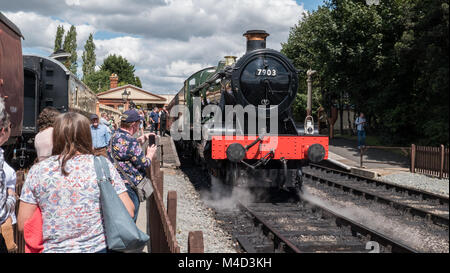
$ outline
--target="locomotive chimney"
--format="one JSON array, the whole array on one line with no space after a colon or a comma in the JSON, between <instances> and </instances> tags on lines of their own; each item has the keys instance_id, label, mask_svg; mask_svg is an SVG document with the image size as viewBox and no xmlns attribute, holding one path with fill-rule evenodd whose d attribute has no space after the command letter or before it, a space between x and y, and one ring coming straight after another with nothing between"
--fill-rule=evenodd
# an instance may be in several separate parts
<instances>
[{"instance_id":1,"label":"locomotive chimney","mask_svg":"<svg viewBox=\"0 0 450 273\"><path fill-rule=\"evenodd\" d=\"M262 49L266 48L266 37L270 35L263 30L248 30L247 32L243 34L247 39L247 53L258 49Z\"/></svg>"},{"instance_id":2,"label":"locomotive chimney","mask_svg":"<svg viewBox=\"0 0 450 273\"><path fill-rule=\"evenodd\" d=\"M118 85L118 78L117 74L114 74L114 73L109 77L110 81L110 89L116 88Z\"/></svg>"},{"instance_id":3,"label":"locomotive chimney","mask_svg":"<svg viewBox=\"0 0 450 273\"><path fill-rule=\"evenodd\" d=\"M50 55L49 57L54 59L64 64L69 58L71 55L70 53L63 51L65 50L59 49Z\"/></svg>"}]
</instances>

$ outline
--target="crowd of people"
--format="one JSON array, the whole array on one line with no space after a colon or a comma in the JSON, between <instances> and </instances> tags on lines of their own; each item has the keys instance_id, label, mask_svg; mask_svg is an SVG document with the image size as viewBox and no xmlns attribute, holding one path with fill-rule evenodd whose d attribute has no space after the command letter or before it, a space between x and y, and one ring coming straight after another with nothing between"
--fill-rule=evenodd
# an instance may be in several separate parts
<instances>
[{"instance_id":1,"label":"crowd of people","mask_svg":"<svg viewBox=\"0 0 450 273\"><path fill-rule=\"evenodd\" d=\"M111 183L121 201L128 211L132 219L136 222L140 204L136 191L136 186L147 174L146 170L151 164L151 159L156 151L156 145L151 145L143 152L142 145L152 134L157 134L158 129L163 137L166 133L168 113L164 106L159 112L157 106L149 113L132 109L126 111L122 114L119 126L104 112L99 116L94 114L89 117L73 112L61 113L53 107L47 107L40 114L38 120L39 133L35 137L35 145L37 156L34 164L28 171L20 196L16 196L15 189L16 179L14 170L5 162L2 149L0 147L0 253L5 253L16 249L12 232L12 225L17 224L19 231L23 232L26 245L24 250L29 253L44 252L92 252L104 253L108 252L102 218L97 178L94 166L94 156L103 156L108 158L108 165L111 176ZM11 125L3 100L0 99L0 146L7 141L10 135ZM151 128L151 133L144 134L144 128ZM17 201L20 200L18 212L14 211Z\"/></svg>"}]
</instances>

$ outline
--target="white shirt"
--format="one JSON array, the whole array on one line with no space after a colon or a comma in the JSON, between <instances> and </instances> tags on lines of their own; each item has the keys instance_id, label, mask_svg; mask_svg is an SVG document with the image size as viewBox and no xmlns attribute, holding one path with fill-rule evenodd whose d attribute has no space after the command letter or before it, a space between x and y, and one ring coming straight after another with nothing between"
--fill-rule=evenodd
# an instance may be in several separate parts
<instances>
[{"instance_id":1,"label":"white shirt","mask_svg":"<svg viewBox=\"0 0 450 273\"><path fill-rule=\"evenodd\" d=\"M5 184L7 188L7 189L11 189L14 191L15 191L16 181L16 173L14 169L6 162L4 162L3 168L5 175ZM15 213L12 213L11 216L12 224L16 224L16 217Z\"/></svg>"},{"instance_id":2,"label":"white shirt","mask_svg":"<svg viewBox=\"0 0 450 273\"><path fill-rule=\"evenodd\" d=\"M357 130L359 131L363 131L364 129L364 124L362 123L366 122L366 119L364 118L358 117L355 122L355 123L357 126Z\"/></svg>"}]
</instances>

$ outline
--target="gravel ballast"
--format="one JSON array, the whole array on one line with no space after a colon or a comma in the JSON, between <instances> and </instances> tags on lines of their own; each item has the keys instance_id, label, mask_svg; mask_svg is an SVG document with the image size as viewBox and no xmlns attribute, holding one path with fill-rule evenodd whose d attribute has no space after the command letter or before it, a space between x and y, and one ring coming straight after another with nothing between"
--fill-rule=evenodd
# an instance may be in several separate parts
<instances>
[{"instance_id":1,"label":"gravel ballast","mask_svg":"<svg viewBox=\"0 0 450 273\"><path fill-rule=\"evenodd\" d=\"M214 213L211 208L208 208L200 198L200 196L188 178L184 176L180 172L170 169L163 169L164 173L164 201L166 205L167 192L172 190L177 192L177 224L176 235L181 253L186 253L188 245L188 235L190 231L203 231L204 249L204 253L236 253L231 236L219 226L214 217Z\"/></svg>"},{"instance_id":2,"label":"gravel ballast","mask_svg":"<svg viewBox=\"0 0 450 273\"><path fill-rule=\"evenodd\" d=\"M305 180L303 187L304 192L302 196L303 199L320 205L351 219L363 224L374 230L397 240L423 253L436 252L441 252L448 253L449 249L448 232L448 228L440 227L427 223L425 219L410 216L387 205L373 202L347 192L340 192L333 188L307 180Z\"/></svg>"},{"instance_id":3,"label":"gravel ballast","mask_svg":"<svg viewBox=\"0 0 450 273\"><path fill-rule=\"evenodd\" d=\"M405 172L399 172L401 173L396 173L388 175L383 176L379 178L380 180L405 186L411 187L430 192L442 195L449 196L449 179L440 179L431 177L421 174Z\"/></svg>"}]
</instances>

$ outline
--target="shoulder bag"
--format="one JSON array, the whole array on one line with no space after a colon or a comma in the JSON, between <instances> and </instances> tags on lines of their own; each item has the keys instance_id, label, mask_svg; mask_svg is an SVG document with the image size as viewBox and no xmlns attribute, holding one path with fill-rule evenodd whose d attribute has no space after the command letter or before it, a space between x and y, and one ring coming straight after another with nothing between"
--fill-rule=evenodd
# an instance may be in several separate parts
<instances>
[{"instance_id":1,"label":"shoulder bag","mask_svg":"<svg viewBox=\"0 0 450 273\"><path fill-rule=\"evenodd\" d=\"M106 241L108 249L118 251L134 250L144 247L149 239L149 236L137 227L123 203L119 197L111 184L111 180L108 165L105 158L102 156L94 156L94 163L95 169L97 176L97 180L100 191L100 195L101 209L105 231Z\"/></svg>"}]
</instances>

